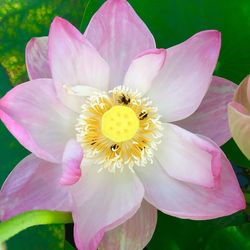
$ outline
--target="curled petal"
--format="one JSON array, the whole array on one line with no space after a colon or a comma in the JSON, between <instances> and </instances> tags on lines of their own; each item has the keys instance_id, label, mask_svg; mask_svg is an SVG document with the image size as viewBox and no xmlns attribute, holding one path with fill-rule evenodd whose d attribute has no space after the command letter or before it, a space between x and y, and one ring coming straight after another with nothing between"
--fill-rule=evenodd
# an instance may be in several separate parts
<instances>
[{"instance_id":1,"label":"curled petal","mask_svg":"<svg viewBox=\"0 0 250 250\"><path fill-rule=\"evenodd\" d=\"M71 191L73 199L73 213L72 213L75 226L74 231L75 242L79 250L96 250L105 232L113 229L121 224L134 215L139 208L143 198L144 190L136 175L129 171L125 170L123 172L111 173L105 170L98 172L99 166L95 166L92 162L85 161L83 161L82 173L82 177L76 184L72 186Z\"/></svg>"},{"instance_id":2,"label":"curled petal","mask_svg":"<svg viewBox=\"0 0 250 250\"><path fill-rule=\"evenodd\" d=\"M60 184L65 185L70 185L74 184L80 179L81 175L81 164L83 156L83 152L82 148L80 144L74 140L70 140L67 144L64 152L62 164L63 166L63 172L62 176L60 180Z\"/></svg>"},{"instance_id":3,"label":"curled petal","mask_svg":"<svg viewBox=\"0 0 250 250\"><path fill-rule=\"evenodd\" d=\"M68 189L59 185L59 180L62 173L62 169L60 165L50 163L40 159L31 154L28 156L17 165L4 183L0 192L0 220L6 220L20 213L30 210L48 210L71 211L71 204Z\"/></svg>"},{"instance_id":4,"label":"curled petal","mask_svg":"<svg viewBox=\"0 0 250 250\"><path fill-rule=\"evenodd\" d=\"M190 116L183 120L176 122L175 124L192 132L198 134L204 135L209 138L216 142L218 145L222 145L232 137L229 130L227 114L227 107L228 103L232 100L237 85L230 81L219 77L213 76L212 81L207 93L198 109Z\"/></svg>"},{"instance_id":5,"label":"curled petal","mask_svg":"<svg viewBox=\"0 0 250 250\"><path fill-rule=\"evenodd\" d=\"M138 90L143 94L147 92L149 90L154 79L157 76L165 61L166 55L166 50L164 49L155 49L153 50L149 50L144 52L135 58L132 62L125 76L124 85L128 86L129 88Z\"/></svg>"},{"instance_id":6,"label":"curled petal","mask_svg":"<svg viewBox=\"0 0 250 250\"><path fill-rule=\"evenodd\" d=\"M51 73L48 58L48 37L41 37L37 38L32 38L28 43L26 47L26 65L28 73L30 80L42 78L51 78Z\"/></svg>"},{"instance_id":7,"label":"curled petal","mask_svg":"<svg viewBox=\"0 0 250 250\"><path fill-rule=\"evenodd\" d=\"M148 93L148 94L157 107L159 107L159 112L163 115L162 119L166 122L174 122L186 118L196 111L205 95L211 82L213 72L216 65L220 49L221 41L219 31L211 30L198 33L186 41L176 46L167 49L167 58L161 71Z\"/></svg>"},{"instance_id":8,"label":"curled petal","mask_svg":"<svg viewBox=\"0 0 250 250\"><path fill-rule=\"evenodd\" d=\"M205 187L212 188L216 186L218 182L218 177L220 173L221 167L221 152L209 142L175 125L171 124L164 124L163 138L156 155L164 170L172 177L176 179L194 184L200 185Z\"/></svg>"},{"instance_id":9,"label":"curled petal","mask_svg":"<svg viewBox=\"0 0 250 250\"><path fill-rule=\"evenodd\" d=\"M58 99L54 87L53 81L50 79L39 79L21 84L17 86L7 93L0 101L0 117L2 121L13 135L14 135L21 144L37 156L45 160L60 163L62 159L63 152L67 141L75 136L75 128L76 114L64 106Z\"/></svg>"},{"instance_id":10,"label":"curled petal","mask_svg":"<svg viewBox=\"0 0 250 250\"><path fill-rule=\"evenodd\" d=\"M101 250L118 250L122 248L124 250L139 250L143 249L148 243L152 237L155 230L157 219L157 209L144 200L141 205L141 206L134 216L116 228L110 231L106 232L104 236L98 249Z\"/></svg>"},{"instance_id":11,"label":"curled petal","mask_svg":"<svg viewBox=\"0 0 250 250\"><path fill-rule=\"evenodd\" d=\"M222 157L222 167L219 182L217 186L213 188L205 187L178 180L168 175L159 162L160 161L155 160L153 165L146 171L142 168L137 168L136 171L144 186L145 190L145 199L157 208L165 213L176 217L197 220L204 220L216 218L229 215L241 210L245 209L246 204L245 203L244 196L239 186L237 179L229 162L223 154Z\"/></svg>"},{"instance_id":12,"label":"curled petal","mask_svg":"<svg viewBox=\"0 0 250 250\"><path fill-rule=\"evenodd\" d=\"M123 79L128 68L132 60L140 53L146 50L155 48L155 43L154 38L146 26L126 0L107 0L92 18L86 30L85 35L90 42L94 45L105 60L109 63L111 70L111 80L109 88L110 89L123 83Z\"/></svg>"}]
</instances>

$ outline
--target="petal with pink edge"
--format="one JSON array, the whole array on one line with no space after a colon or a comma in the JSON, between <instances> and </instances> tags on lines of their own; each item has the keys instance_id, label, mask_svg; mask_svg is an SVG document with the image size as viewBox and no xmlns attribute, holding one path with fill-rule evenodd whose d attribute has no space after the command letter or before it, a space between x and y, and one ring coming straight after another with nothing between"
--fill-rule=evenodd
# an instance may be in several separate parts
<instances>
[{"instance_id":1,"label":"petal with pink edge","mask_svg":"<svg viewBox=\"0 0 250 250\"><path fill-rule=\"evenodd\" d=\"M124 85L132 89L136 89L137 90L142 94L146 93L150 88L154 78L157 76L165 61L166 55L166 50L164 49L155 49L153 50L149 50L144 52L135 58L132 62L125 76Z\"/></svg>"},{"instance_id":2,"label":"petal with pink edge","mask_svg":"<svg viewBox=\"0 0 250 250\"><path fill-rule=\"evenodd\" d=\"M65 185L70 185L74 184L80 179L81 175L81 164L83 157L83 151L81 145L76 141L72 139L67 144L64 151L62 164L63 166L63 172L62 176L60 180L60 184Z\"/></svg>"},{"instance_id":3,"label":"petal with pink edge","mask_svg":"<svg viewBox=\"0 0 250 250\"><path fill-rule=\"evenodd\" d=\"M139 250L143 249L148 243L152 237L155 230L157 219L157 209L144 200L142 203L140 208L133 217L121 225L114 229L105 233L104 237L98 249L101 250L117 250L121 249L126 250Z\"/></svg>"},{"instance_id":4,"label":"petal with pink edge","mask_svg":"<svg viewBox=\"0 0 250 250\"><path fill-rule=\"evenodd\" d=\"M0 219L5 220L20 213L30 210L48 210L69 211L71 210L71 206L68 189L59 184L59 180L61 175L62 169L60 165L50 163L40 159L31 154L28 156L17 165L4 183L0 192Z\"/></svg>"},{"instance_id":5,"label":"petal with pink edge","mask_svg":"<svg viewBox=\"0 0 250 250\"><path fill-rule=\"evenodd\" d=\"M194 133L204 135L216 142L218 145L222 145L230 139L231 135L229 130L227 114L227 107L228 103L232 100L237 85L230 81L222 78L214 76L210 86L207 93L198 109L189 117L183 120L174 123Z\"/></svg>"},{"instance_id":6,"label":"petal with pink edge","mask_svg":"<svg viewBox=\"0 0 250 250\"><path fill-rule=\"evenodd\" d=\"M156 158L154 164L147 169L147 171L143 168L137 168L136 171L144 186L145 190L145 199L158 209L165 213L176 217L197 220L206 220L229 215L245 208L245 202L243 194L239 186L237 179L229 162L223 154L222 161L222 167L219 184L213 188L209 188L177 180L167 174Z\"/></svg>"},{"instance_id":7,"label":"petal with pink edge","mask_svg":"<svg viewBox=\"0 0 250 250\"><path fill-rule=\"evenodd\" d=\"M30 80L42 78L51 78L51 73L49 64L48 59L48 37L40 37L38 38L32 38L28 43L26 47L26 64L27 70Z\"/></svg>"},{"instance_id":8,"label":"petal with pink edge","mask_svg":"<svg viewBox=\"0 0 250 250\"><path fill-rule=\"evenodd\" d=\"M164 124L164 128L162 142L159 146L156 156L165 171L172 177L179 180L199 185L210 188L215 187L217 184L221 168L221 151L215 147L210 143L208 141L204 140L196 135L173 124Z\"/></svg>"},{"instance_id":9,"label":"petal with pink edge","mask_svg":"<svg viewBox=\"0 0 250 250\"><path fill-rule=\"evenodd\" d=\"M132 60L140 53L146 50L155 48L155 42L152 35L146 26L126 0L107 0L92 18L86 30L85 35L90 42L94 45L103 57L109 64L111 69L111 82L109 88L111 89L114 87L123 83L123 79L128 68Z\"/></svg>"},{"instance_id":10,"label":"petal with pink edge","mask_svg":"<svg viewBox=\"0 0 250 250\"><path fill-rule=\"evenodd\" d=\"M240 149L249 160L250 160L250 139L249 141L250 135L250 111L243 106L239 103L235 102L231 102L228 106L228 117L230 130L233 138Z\"/></svg>"},{"instance_id":11,"label":"petal with pink edge","mask_svg":"<svg viewBox=\"0 0 250 250\"><path fill-rule=\"evenodd\" d=\"M213 72L216 65L220 49L221 40L219 31L210 30L212 31L205 31L198 33L186 41L176 46L167 49L167 58L161 71L148 93L150 97L155 103L163 117L162 119L166 122L171 122L183 119L191 115L199 106L206 93L211 82Z\"/></svg>"},{"instance_id":12,"label":"petal with pink edge","mask_svg":"<svg viewBox=\"0 0 250 250\"><path fill-rule=\"evenodd\" d=\"M77 117L75 113L65 107L57 98L52 79L37 79L19 85L7 93L0 101L0 117L2 121L19 142L38 157L50 161L60 163L62 158L64 148L68 140L75 137L75 123Z\"/></svg>"},{"instance_id":13,"label":"petal with pink edge","mask_svg":"<svg viewBox=\"0 0 250 250\"><path fill-rule=\"evenodd\" d=\"M96 50L76 28L64 19L57 17L52 22L49 34L49 59L51 68L52 76L55 81L57 91L61 100L75 110L79 110L80 106L79 102L81 98L73 97L67 94L63 88L64 85L85 85L104 90L108 89L109 77L109 66L99 54Z\"/></svg>"},{"instance_id":14,"label":"petal with pink edge","mask_svg":"<svg viewBox=\"0 0 250 250\"><path fill-rule=\"evenodd\" d=\"M126 170L120 172L112 173L106 170L98 172L100 166L96 166L91 162L84 160L82 168L82 177L79 182L72 186L71 192L73 199L73 211L72 213L75 226L74 231L75 242L79 250L96 250L105 232L113 229L123 223L134 215L139 208L143 198L144 190L137 176L130 171Z\"/></svg>"}]
</instances>

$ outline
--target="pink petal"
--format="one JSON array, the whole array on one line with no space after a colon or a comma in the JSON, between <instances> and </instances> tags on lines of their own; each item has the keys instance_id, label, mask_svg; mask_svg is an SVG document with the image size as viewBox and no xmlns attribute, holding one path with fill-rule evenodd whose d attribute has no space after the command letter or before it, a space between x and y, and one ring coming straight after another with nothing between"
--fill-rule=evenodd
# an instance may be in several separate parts
<instances>
[{"instance_id":1,"label":"pink petal","mask_svg":"<svg viewBox=\"0 0 250 250\"><path fill-rule=\"evenodd\" d=\"M158 77L156 78L152 87L148 93L151 98L159 108L159 112L163 115L163 120L167 122L171 122L183 119L191 115L199 106L208 89L211 82L213 72L216 65L220 49L220 32L212 30L198 33L186 41L167 50L167 59Z\"/></svg>"},{"instance_id":2,"label":"pink petal","mask_svg":"<svg viewBox=\"0 0 250 250\"><path fill-rule=\"evenodd\" d=\"M197 134L201 134L206 136L210 138L214 141L219 145L222 145L229 140L231 136L228 125L227 112L227 107L228 103L232 100L234 92L237 86L237 85L230 81L219 77L214 76L211 84L206 95L198 109L190 116L183 120L176 122L177 125Z\"/></svg>"},{"instance_id":3,"label":"pink petal","mask_svg":"<svg viewBox=\"0 0 250 250\"><path fill-rule=\"evenodd\" d=\"M57 99L52 80L48 79L37 79L17 86L6 94L0 101L0 116L1 120L22 145L32 152L38 157L53 162L61 162L63 152L66 144L69 139L75 137L75 130L76 114L68 109Z\"/></svg>"},{"instance_id":4,"label":"pink petal","mask_svg":"<svg viewBox=\"0 0 250 250\"><path fill-rule=\"evenodd\" d=\"M82 148L80 144L74 140L70 140L66 145L63 157L63 172L62 176L60 180L60 184L65 185L70 185L74 184L80 179L81 175L81 164L83 156L83 152Z\"/></svg>"},{"instance_id":5,"label":"pink petal","mask_svg":"<svg viewBox=\"0 0 250 250\"><path fill-rule=\"evenodd\" d=\"M136 175L126 169L122 172L111 173L107 170L104 170L98 173L99 166L95 166L92 161L91 163L86 160L83 162L82 179L73 186L71 191L73 199L73 217L75 225L75 231L74 235L76 244L79 250L96 250L105 232L111 230L121 224L134 215L139 208L143 197L144 191L142 186Z\"/></svg>"},{"instance_id":6,"label":"pink petal","mask_svg":"<svg viewBox=\"0 0 250 250\"><path fill-rule=\"evenodd\" d=\"M51 78L51 73L49 64L48 59L48 37L40 37L38 38L32 38L28 43L26 47L26 65L28 73L30 80L41 78Z\"/></svg>"},{"instance_id":7,"label":"pink petal","mask_svg":"<svg viewBox=\"0 0 250 250\"><path fill-rule=\"evenodd\" d=\"M70 211L71 207L68 190L59 184L59 180L61 175L61 166L47 162L38 158L31 154L19 163L11 173L5 182L0 192L0 219L5 220L20 213L30 210L44 209L47 210Z\"/></svg>"},{"instance_id":8,"label":"pink petal","mask_svg":"<svg viewBox=\"0 0 250 250\"><path fill-rule=\"evenodd\" d=\"M147 168L149 169L141 168L137 168L136 171L138 174L144 185L145 191L145 199L157 208L165 213L176 217L197 220L206 220L229 215L246 208L245 202L243 194L240 188L236 177L230 163L222 153L222 169L218 185L213 188L209 188L178 180L171 177L166 173L157 160L154 161L154 165ZM190 176L192 173L190 170Z\"/></svg>"},{"instance_id":9,"label":"pink petal","mask_svg":"<svg viewBox=\"0 0 250 250\"><path fill-rule=\"evenodd\" d=\"M63 88L63 85L86 85L103 90L107 89L109 81L109 66L99 54L96 50L76 28L64 19L56 17L52 23L49 34L49 57L52 75L52 76L55 81L57 90L60 98L65 103L75 110L79 110L80 106L79 101L82 98L73 97L68 95Z\"/></svg>"},{"instance_id":10,"label":"pink petal","mask_svg":"<svg viewBox=\"0 0 250 250\"><path fill-rule=\"evenodd\" d=\"M85 35L90 42L94 45L103 57L109 64L111 69L111 82L109 88L111 89L117 85L121 85L126 72L131 62L137 54L141 53L142 51L155 48L155 42L151 33L126 0L107 0L92 18L89 25L86 30Z\"/></svg>"},{"instance_id":11,"label":"pink petal","mask_svg":"<svg viewBox=\"0 0 250 250\"><path fill-rule=\"evenodd\" d=\"M140 208L133 217L121 225L114 229L105 233L104 237L98 249L101 250L117 250L121 249L126 250L142 250L148 243L152 237L155 230L157 219L157 211L155 208L145 201L143 201Z\"/></svg>"},{"instance_id":12,"label":"pink petal","mask_svg":"<svg viewBox=\"0 0 250 250\"><path fill-rule=\"evenodd\" d=\"M142 93L145 93L150 89L152 82L159 72L163 65L165 61L166 55L166 50L164 49L156 49L152 50L149 50L144 52L133 60L125 76L124 85L128 86L129 88L139 90L141 94Z\"/></svg>"},{"instance_id":13,"label":"pink petal","mask_svg":"<svg viewBox=\"0 0 250 250\"><path fill-rule=\"evenodd\" d=\"M228 117L230 130L233 138L237 144L240 149L249 160L250 160L250 139L249 141L250 135L250 111L243 106L239 103L235 102L231 102L228 106Z\"/></svg>"},{"instance_id":14,"label":"pink petal","mask_svg":"<svg viewBox=\"0 0 250 250\"><path fill-rule=\"evenodd\" d=\"M164 129L162 141L156 154L156 156L165 171L172 177L178 180L211 188L217 184L221 168L221 152L215 147L210 143L202 139L196 135L189 132L175 125L171 124L164 124Z\"/></svg>"}]
</instances>

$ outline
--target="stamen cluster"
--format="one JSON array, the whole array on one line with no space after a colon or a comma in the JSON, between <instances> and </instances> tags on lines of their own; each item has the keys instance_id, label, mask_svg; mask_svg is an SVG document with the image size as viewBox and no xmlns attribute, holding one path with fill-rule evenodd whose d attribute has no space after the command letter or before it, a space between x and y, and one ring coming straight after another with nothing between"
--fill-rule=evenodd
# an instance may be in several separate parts
<instances>
[{"instance_id":1,"label":"stamen cluster","mask_svg":"<svg viewBox=\"0 0 250 250\"><path fill-rule=\"evenodd\" d=\"M88 98L82 107L82 111L80 115L76 126L77 134L77 139L81 144L84 149L85 157L93 159L100 165L100 170L107 169L111 172L115 172L117 168L122 171L127 166L132 172L134 166L146 166L148 162L153 163L153 151L157 149L158 144L160 144L162 135L161 131L162 127L160 117L157 113L157 108L151 106L152 102L146 97L142 97L140 93L132 91L128 88L123 86L119 86L106 93L96 93ZM110 111L114 107L119 110L119 106L130 108L135 114L138 120L138 128L133 137L126 140L112 140L111 137L107 137L102 129L102 119L106 112ZM126 137L126 133L131 134L130 131L124 131ZM124 108L120 108L121 112L123 112ZM134 124L131 124L134 130ZM129 120L128 122L128 130L129 128Z\"/></svg>"}]
</instances>

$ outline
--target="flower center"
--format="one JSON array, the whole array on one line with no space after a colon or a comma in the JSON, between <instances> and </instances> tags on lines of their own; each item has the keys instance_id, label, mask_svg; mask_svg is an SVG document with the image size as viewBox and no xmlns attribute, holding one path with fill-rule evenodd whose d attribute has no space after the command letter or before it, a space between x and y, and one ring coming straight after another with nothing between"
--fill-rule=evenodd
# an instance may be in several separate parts
<instances>
[{"instance_id":1,"label":"flower center","mask_svg":"<svg viewBox=\"0 0 250 250\"><path fill-rule=\"evenodd\" d=\"M133 171L134 166L143 167L153 162L154 152L158 147L162 136L161 132L162 128L160 117L157 113L157 108L151 106L151 101L146 97L123 86L119 86L108 92L97 92L85 99L85 103L82 107L82 111L79 117L76 125L77 139L83 147L86 159L93 159L96 163L100 165L100 169L106 169L111 172L115 172L117 168L122 171L126 167ZM80 89L76 90L76 94L80 95Z\"/></svg>"},{"instance_id":2,"label":"flower center","mask_svg":"<svg viewBox=\"0 0 250 250\"><path fill-rule=\"evenodd\" d=\"M139 127L139 120L137 117L135 112L130 108L125 106L122 106L118 105L120 106L115 106L110 109L103 114L101 122L101 129L104 136L105 136L114 142L118 142L116 143L127 141L133 138L137 131Z\"/></svg>"}]
</instances>

